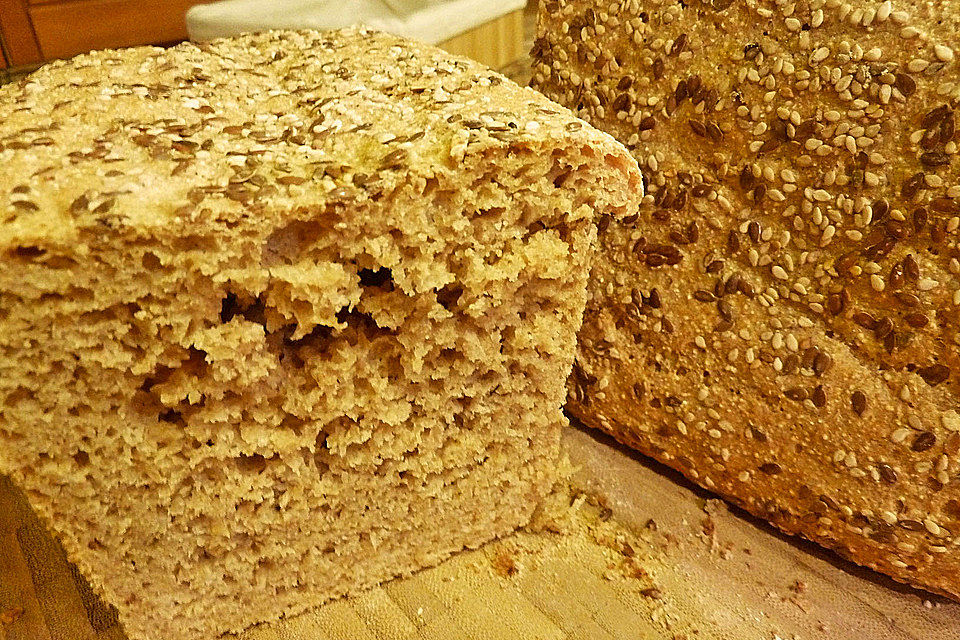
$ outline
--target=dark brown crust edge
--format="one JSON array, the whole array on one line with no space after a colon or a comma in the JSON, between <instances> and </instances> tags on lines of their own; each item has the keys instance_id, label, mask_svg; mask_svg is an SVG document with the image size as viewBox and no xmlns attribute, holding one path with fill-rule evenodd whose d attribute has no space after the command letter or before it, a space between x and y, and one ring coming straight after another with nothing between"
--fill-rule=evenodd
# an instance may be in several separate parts
<instances>
[{"instance_id":1,"label":"dark brown crust edge","mask_svg":"<svg viewBox=\"0 0 960 640\"><path fill-rule=\"evenodd\" d=\"M843 542L856 539L852 536L844 540L816 535L813 527L805 526L801 518L780 508L773 514L754 507L737 496L729 486L729 478L718 477L716 486L710 491L731 504L768 523L787 535L800 537L816 544L836 554L845 561L877 571L901 584L924 591L960 601L960 593L956 593L911 579L894 568L880 568L867 562L865 554L856 552ZM616 423L605 426L584 409L583 405L571 400L566 405L567 412L587 427L593 428L609 435L624 445L676 471L695 484L702 487L702 483L690 475L676 459L670 460L662 456L663 450L637 435L629 428Z\"/></svg>"}]
</instances>

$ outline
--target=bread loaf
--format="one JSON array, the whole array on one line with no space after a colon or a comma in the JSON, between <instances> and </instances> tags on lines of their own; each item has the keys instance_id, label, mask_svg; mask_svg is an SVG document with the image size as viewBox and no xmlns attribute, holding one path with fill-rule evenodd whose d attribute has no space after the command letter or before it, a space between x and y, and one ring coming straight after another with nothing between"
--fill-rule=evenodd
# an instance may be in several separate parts
<instances>
[{"instance_id":1,"label":"bread loaf","mask_svg":"<svg viewBox=\"0 0 960 640\"><path fill-rule=\"evenodd\" d=\"M638 213L601 231L601 260L595 270L571 388L570 409L577 417L673 467L788 532L804 536L904 582L960 598L960 355L957 330L960 325L960 202L955 113L960 97L956 44L960 15L956 2L815 0L785 1L548 0L540 5L534 86L624 142L640 162L648 192Z\"/></svg>"},{"instance_id":2,"label":"bread loaf","mask_svg":"<svg viewBox=\"0 0 960 640\"><path fill-rule=\"evenodd\" d=\"M199 640L291 613L430 564L523 525L554 479L566 378L573 361L598 213L618 215L637 208L642 187L636 163L621 146L538 94L470 61L382 34L354 29L342 32L275 32L198 45L97 52L50 65L0 93L0 465L59 535L70 557L118 613L130 639Z\"/></svg>"}]
</instances>

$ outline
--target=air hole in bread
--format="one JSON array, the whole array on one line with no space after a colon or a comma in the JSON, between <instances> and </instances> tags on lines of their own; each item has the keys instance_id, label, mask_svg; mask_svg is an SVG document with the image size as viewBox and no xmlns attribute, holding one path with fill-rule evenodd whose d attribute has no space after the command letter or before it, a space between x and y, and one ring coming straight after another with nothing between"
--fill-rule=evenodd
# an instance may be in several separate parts
<instances>
[{"instance_id":1,"label":"air hole in bread","mask_svg":"<svg viewBox=\"0 0 960 640\"><path fill-rule=\"evenodd\" d=\"M255 474L259 475L265 471L267 466L267 459L262 455L256 453L251 455L240 455L235 460L236 466L242 473L249 474Z\"/></svg>"},{"instance_id":2,"label":"air hole in bread","mask_svg":"<svg viewBox=\"0 0 960 640\"><path fill-rule=\"evenodd\" d=\"M320 218L306 221L302 220L293 221L273 232L267 239L263 248L263 264L267 267L283 264L295 264L312 247L328 234L330 229L338 218L332 211Z\"/></svg>"},{"instance_id":3,"label":"air hole in bread","mask_svg":"<svg viewBox=\"0 0 960 640\"><path fill-rule=\"evenodd\" d=\"M32 394L27 389L19 386L17 389L7 395L4 399L4 405L11 408L15 407L20 403L30 398Z\"/></svg>"},{"instance_id":4,"label":"air hole in bread","mask_svg":"<svg viewBox=\"0 0 960 640\"><path fill-rule=\"evenodd\" d=\"M387 268L382 267L376 270L370 269L361 269L358 274L360 279L361 286L382 288L389 291L393 291L393 279L391 270Z\"/></svg>"},{"instance_id":5,"label":"air hole in bread","mask_svg":"<svg viewBox=\"0 0 960 640\"><path fill-rule=\"evenodd\" d=\"M453 284L449 284L440 289L437 294L438 303L448 311L453 312L457 307L458 302L462 295L464 290L461 286Z\"/></svg>"},{"instance_id":6,"label":"air hole in bread","mask_svg":"<svg viewBox=\"0 0 960 640\"><path fill-rule=\"evenodd\" d=\"M168 409L168 410L161 412L158 417L159 421L175 424L179 424L183 423L183 416L181 412L175 409Z\"/></svg>"},{"instance_id":7,"label":"air hole in bread","mask_svg":"<svg viewBox=\"0 0 960 640\"><path fill-rule=\"evenodd\" d=\"M172 244L175 251L183 253L188 252L214 252L218 249L215 239L198 235L187 235L175 239Z\"/></svg>"},{"instance_id":8,"label":"air hole in bread","mask_svg":"<svg viewBox=\"0 0 960 640\"><path fill-rule=\"evenodd\" d=\"M162 264L159 257L155 254L151 252L145 252L141 260L141 263L144 268L149 271L156 271L162 268Z\"/></svg>"},{"instance_id":9,"label":"air hole in bread","mask_svg":"<svg viewBox=\"0 0 960 640\"><path fill-rule=\"evenodd\" d=\"M15 258L27 261L33 260L46 254L46 250L35 246L21 246L14 249L9 253Z\"/></svg>"}]
</instances>

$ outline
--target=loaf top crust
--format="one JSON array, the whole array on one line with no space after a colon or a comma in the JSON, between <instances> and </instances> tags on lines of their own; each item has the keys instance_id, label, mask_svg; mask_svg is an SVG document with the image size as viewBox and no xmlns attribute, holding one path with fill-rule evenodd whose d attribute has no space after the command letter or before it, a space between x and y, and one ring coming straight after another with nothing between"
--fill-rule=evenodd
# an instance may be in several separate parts
<instances>
[{"instance_id":1,"label":"loaf top crust","mask_svg":"<svg viewBox=\"0 0 960 640\"><path fill-rule=\"evenodd\" d=\"M16 84L0 87L0 249L38 244L70 246L80 229L141 231L156 227L190 224L206 216L238 222L246 216L387 194L407 171L424 175L478 158L491 149L538 148L560 137L618 158L624 170L635 163L612 138L585 125L565 109L470 60L375 31L350 29L331 32L268 32L198 44L186 43L167 49L153 47L100 51L49 64Z\"/></svg>"},{"instance_id":2,"label":"loaf top crust","mask_svg":"<svg viewBox=\"0 0 960 640\"><path fill-rule=\"evenodd\" d=\"M948 3L915 2L846 3L836 0L794 2L712 0L681 3L630 0L609 13L602 2L546 2L543 12L565 32L541 32L533 51L540 63L533 84L627 144L645 170L647 206L656 211L644 237L653 246L635 251L653 267L677 265L680 254L696 254L707 263L733 258L743 249L749 268L765 275L771 308L790 307L828 323L854 343L865 358L898 370L909 366L931 385L957 390L960 359L955 330L960 323L960 168L956 163L956 109L960 99L960 49L952 42L960 27L960 9ZM708 256L690 239L705 227L724 227L729 241ZM690 208L699 215L684 218Z\"/></svg>"},{"instance_id":3,"label":"loaf top crust","mask_svg":"<svg viewBox=\"0 0 960 640\"><path fill-rule=\"evenodd\" d=\"M638 215L601 232L602 258L594 269L569 407L575 415L662 460L792 533L800 533L900 579L958 596L960 557L960 419L957 396L960 385L960 167L957 160L956 111L960 103L960 5L919 1L629 0L613 4L599 0L548 0L541 5L534 85L626 144L644 169L647 193Z\"/></svg>"}]
</instances>

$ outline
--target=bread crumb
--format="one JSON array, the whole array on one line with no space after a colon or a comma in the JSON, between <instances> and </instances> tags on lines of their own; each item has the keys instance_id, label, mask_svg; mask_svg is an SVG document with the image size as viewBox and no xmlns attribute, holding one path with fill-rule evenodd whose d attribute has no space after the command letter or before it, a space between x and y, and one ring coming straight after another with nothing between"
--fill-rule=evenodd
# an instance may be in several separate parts
<instances>
[{"instance_id":1,"label":"bread crumb","mask_svg":"<svg viewBox=\"0 0 960 640\"><path fill-rule=\"evenodd\" d=\"M493 561L493 565L497 573L503 577L507 577L512 576L518 572L518 568L514 558L507 549L501 549L497 554Z\"/></svg>"}]
</instances>

